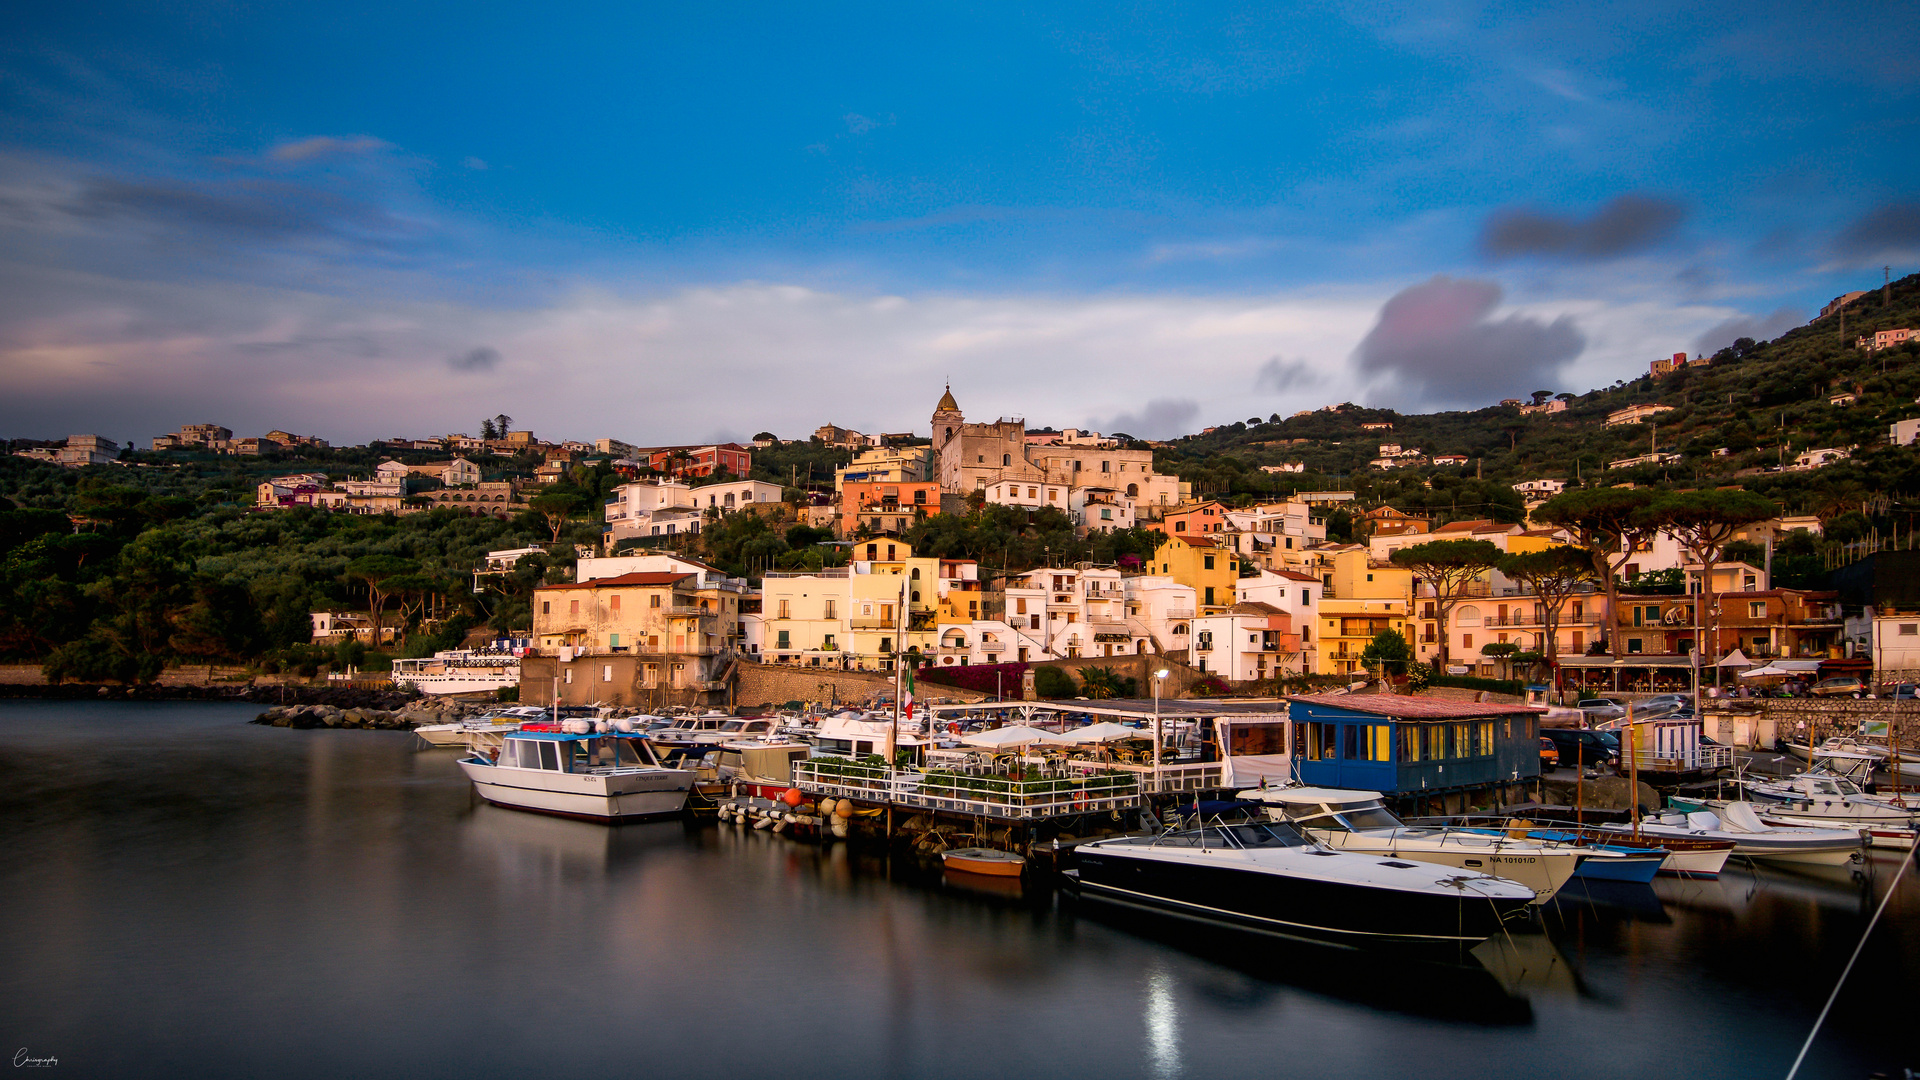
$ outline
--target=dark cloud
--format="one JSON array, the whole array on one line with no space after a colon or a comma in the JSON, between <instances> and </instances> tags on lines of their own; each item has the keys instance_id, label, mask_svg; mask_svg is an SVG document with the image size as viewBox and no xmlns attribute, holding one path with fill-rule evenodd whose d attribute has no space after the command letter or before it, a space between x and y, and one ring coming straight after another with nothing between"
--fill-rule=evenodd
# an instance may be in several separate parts
<instances>
[{"instance_id":1,"label":"dark cloud","mask_svg":"<svg viewBox=\"0 0 1920 1080\"><path fill-rule=\"evenodd\" d=\"M1123 432L1139 438L1166 438L1186 433L1199 414L1199 407L1194 401L1186 399L1152 399L1138 413L1122 413L1103 422L1094 421L1089 425L1107 432Z\"/></svg>"},{"instance_id":2,"label":"dark cloud","mask_svg":"<svg viewBox=\"0 0 1920 1080\"><path fill-rule=\"evenodd\" d=\"M1759 341L1768 341L1802 324L1804 320L1800 313L1790 308L1781 307L1765 317L1742 315L1718 324L1696 338L1693 347L1695 354L1709 356L1743 337Z\"/></svg>"},{"instance_id":3,"label":"dark cloud","mask_svg":"<svg viewBox=\"0 0 1920 1080\"><path fill-rule=\"evenodd\" d=\"M171 180L132 182L102 177L91 182L64 208L74 216L91 219L131 221L172 230L219 233L248 239L273 241L307 237L352 235L362 239L406 233L410 228L377 205L315 188L273 180L252 179L202 184Z\"/></svg>"},{"instance_id":4,"label":"dark cloud","mask_svg":"<svg viewBox=\"0 0 1920 1080\"><path fill-rule=\"evenodd\" d=\"M1480 239L1481 250L1488 258L1499 259L1534 256L1580 261L1605 260L1649 249L1669 238L1687 215L1684 207L1673 201L1649 195L1628 193L1609 200L1588 218L1513 208L1497 211L1485 222Z\"/></svg>"},{"instance_id":5,"label":"dark cloud","mask_svg":"<svg viewBox=\"0 0 1920 1080\"><path fill-rule=\"evenodd\" d=\"M1495 282L1437 277L1396 294L1383 305L1376 324L1353 354L1362 374L1388 380L1383 396L1399 402L1482 404L1510 395L1516 386L1553 385L1561 367L1584 351L1585 338L1568 316L1547 323L1517 314L1495 322L1488 318L1503 295Z\"/></svg>"},{"instance_id":6,"label":"dark cloud","mask_svg":"<svg viewBox=\"0 0 1920 1080\"><path fill-rule=\"evenodd\" d=\"M1324 381L1323 375L1304 359L1285 361L1276 356L1270 359L1258 369L1254 386L1255 391L1282 393L1290 389L1312 387Z\"/></svg>"},{"instance_id":7,"label":"dark cloud","mask_svg":"<svg viewBox=\"0 0 1920 1080\"><path fill-rule=\"evenodd\" d=\"M493 370L502 359L501 353L496 349L489 346L482 346L448 357L447 364L453 370L459 372L485 372Z\"/></svg>"},{"instance_id":8,"label":"dark cloud","mask_svg":"<svg viewBox=\"0 0 1920 1080\"><path fill-rule=\"evenodd\" d=\"M1836 253L1846 258L1871 260L1884 257L1907 256L1920 252L1920 199L1888 203L1867 213L1842 232L1835 242Z\"/></svg>"}]
</instances>

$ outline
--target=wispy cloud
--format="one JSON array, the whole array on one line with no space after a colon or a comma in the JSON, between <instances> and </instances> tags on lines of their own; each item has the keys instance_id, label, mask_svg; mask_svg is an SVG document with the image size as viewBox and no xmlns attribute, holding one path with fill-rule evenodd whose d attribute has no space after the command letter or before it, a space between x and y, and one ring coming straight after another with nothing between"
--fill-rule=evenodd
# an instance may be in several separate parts
<instances>
[{"instance_id":1,"label":"wispy cloud","mask_svg":"<svg viewBox=\"0 0 1920 1080\"><path fill-rule=\"evenodd\" d=\"M391 148L389 143L371 136L357 135L344 137L316 136L280 144L269 150L268 157L281 162L306 162L324 158L365 154Z\"/></svg>"}]
</instances>

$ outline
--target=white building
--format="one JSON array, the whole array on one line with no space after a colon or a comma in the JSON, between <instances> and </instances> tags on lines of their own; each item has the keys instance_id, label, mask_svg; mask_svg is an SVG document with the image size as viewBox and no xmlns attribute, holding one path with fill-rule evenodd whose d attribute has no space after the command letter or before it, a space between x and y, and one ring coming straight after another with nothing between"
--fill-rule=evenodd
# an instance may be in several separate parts
<instances>
[{"instance_id":1,"label":"white building","mask_svg":"<svg viewBox=\"0 0 1920 1080\"><path fill-rule=\"evenodd\" d=\"M1049 507L1068 513L1070 488L1065 484L1053 483L1037 479L1025 480L1001 479L988 484L982 488L986 501L991 504L1018 507L1031 510Z\"/></svg>"},{"instance_id":2,"label":"white building","mask_svg":"<svg viewBox=\"0 0 1920 1080\"><path fill-rule=\"evenodd\" d=\"M1808 470L1821 468L1843 460L1850 458L1850 450L1843 448L1824 448L1809 450L1797 455L1791 468L1795 470Z\"/></svg>"},{"instance_id":3,"label":"white building","mask_svg":"<svg viewBox=\"0 0 1920 1080\"><path fill-rule=\"evenodd\" d=\"M1295 632L1296 618L1268 604L1252 601L1237 603L1225 614L1199 617L1194 623L1194 642L1191 654L1196 668L1230 681L1254 681L1304 672L1300 636Z\"/></svg>"},{"instance_id":4,"label":"white building","mask_svg":"<svg viewBox=\"0 0 1920 1080\"><path fill-rule=\"evenodd\" d=\"M779 504L784 490L780 484L756 480L731 480L724 482L699 486L690 491L694 507L701 510L715 509L724 514L753 505Z\"/></svg>"},{"instance_id":5,"label":"white building","mask_svg":"<svg viewBox=\"0 0 1920 1080\"><path fill-rule=\"evenodd\" d=\"M1913 445L1920 441L1920 418L1916 418L1894 422L1889 429L1889 439L1892 444L1898 446Z\"/></svg>"},{"instance_id":6,"label":"white building","mask_svg":"<svg viewBox=\"0 0 1920 1080\"><path fill-rule=\"evenodd\" d=\"M1135 523L1134 500L1117 489L1091 486L1071 488L1068 503L1069 514L1082 533L1110 532L1132 528Z\"/></svg>"},{"instance_id":7,"label":"white building","mask_svg":"<svg viewBox=\"0 0 1920 1080\"><path fill-rule=\"evenodd\" d=\"M1567 482L1563 480L1549 479L1535 479L1511 485L1513 489L1529 500L1550 498L1559 494L1565 490Z\"/></svg>"}]
</instances>

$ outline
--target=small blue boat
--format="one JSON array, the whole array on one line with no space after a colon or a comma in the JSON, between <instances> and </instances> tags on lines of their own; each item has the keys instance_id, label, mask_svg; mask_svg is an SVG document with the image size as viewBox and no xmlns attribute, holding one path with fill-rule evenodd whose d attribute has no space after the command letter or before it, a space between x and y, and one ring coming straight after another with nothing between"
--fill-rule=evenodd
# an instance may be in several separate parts
<instances>
[{"instance_id":1,"label":"small blue boat","mask_svg":"<svg viewBox=\"0 0 1920 1080\"><path fill-rule=\"evenodd\" d=\"M1529 840L1578 846L1589 850L1590 855L1580 860L1573 877L1596 880L1651 883L1670 854L1666 849L1654 846L1631 846L1615 843L1595 842L1595 838L1574 830L1531 828L1522 834ZM1500 830L1474 829L1472 831L1494 834Z\"/></svg>"}]
</instances>

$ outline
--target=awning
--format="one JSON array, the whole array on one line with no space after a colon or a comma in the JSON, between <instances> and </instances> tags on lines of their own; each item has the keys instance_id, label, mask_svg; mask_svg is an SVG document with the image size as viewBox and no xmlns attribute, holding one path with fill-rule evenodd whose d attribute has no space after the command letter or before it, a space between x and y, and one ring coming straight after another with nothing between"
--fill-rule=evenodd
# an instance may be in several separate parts
<instances>
[{"instance_id":1,"label":"awning","mask_svg":"<svg viewBox=\"0 0 1920 1080\"><path fill-rule=\"evenodd\" d=\"M1055 737L1074 744L1102 743L1131 738L1152 738L1151 732L1112 722L1102 722L1071 729Z\"/></svg>"},{"instance_id":2,"label":"awning","mask_svg":"<svg viewBox=\"0 0 1920 1080\"><path fill-rule=\"evenodd\" d=\"M1753 667L1756 662L1747 657L1742 651L1736 649L1716 664L1717 667Z\"/></svg>"},{"instance_id":3,"label":"awning","mask_svg":"<svg viewBox=\"0 0 1920 1080\"><path fill-rule=\"evenodd\" d=\"M1070 744L1075 740L1054 733L1023 725L1011 725L963 736L960 741L967 745L992 749L1015 749L1037 743Z\"/></svg>"}]
</instances>

